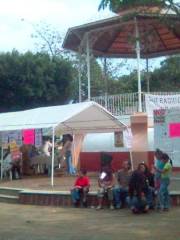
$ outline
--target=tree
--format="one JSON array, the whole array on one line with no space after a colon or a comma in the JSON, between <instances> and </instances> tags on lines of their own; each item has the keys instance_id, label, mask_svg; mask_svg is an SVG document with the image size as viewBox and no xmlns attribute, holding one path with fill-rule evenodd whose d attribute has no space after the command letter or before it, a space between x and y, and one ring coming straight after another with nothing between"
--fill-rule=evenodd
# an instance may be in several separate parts
<instances>
[{"instance_id":1,"label":"tree","mask_svg":"<svg viewBox=\"0 0 180 240\"><path fill-rule=\"evenodd\" d=\"M180 89L180 80L179 82L180 76L180 55L176 56L170 57L163 61L160 68L155 70L151 73L150 80L150 87L151 91L159 91L170 92L170 91L174 92L178 92Z\"/></svg>"},{"instance_id":2,"label":"tree","mask_svg":"<svg viewBox=\"0 0 180 240\"><path fill-rule=\"evenodd\" d=\"M99 5L99 10L104 9L108 7L111 11L116 12L120 11L122 9L132 7L143 6L158 5L164 7L170 8L174 10L177 14L179 14L180 8L178 3L174 3L174 0L101 0L100 4Z\"/></svg>"},{"instance_id":3,"label":"tree","mask_svg":"<svg viewBox=\"0 0 180 240\"><path fill-rule=\"evenodd\" d=\"M150 73L150 91L153 92L178 92L180 88L180 67L179 69L180 63L180 56L174 56L166 59L161 63L161 67L151 72ZM136 72L135 70L128 75L124 75L118 78L117 80L113 79L112 78L111 83L109 86L109 93L112 94L132 93L137 91L137 87ZM144 70L142 73L142 91L146 93L147 86L146 77L146 73Z\"/></svg>"},{"instance_id":4,"label":"tree","mask_svg":"<svg viewBox=\"0 0 180 240\"><path fill-rule=\"evenodd\" d=\"M74 79L74 75L75 70L72 65L70 61L55 56L51 58L48 54L42 53L38 53L34 54L30 52L23 54L21 54L15 50L10 53L6 53L0 54L0 92L1 104L0 111L18 110L23 109L35 107L53 105L57 105L65 103L69 99L74 98L73 93L73 89L72 84Z\"/></svg>"},{"instance_id":5,"label":"tree","mask_svg":"<svg viewBox=\"0 0 180 240\"><path fill-rule=\"evenodd\" d=\"M30 36L35 40L35 44L38 52L48 53L51 57L57 56L66 58L70 56L72 57L72 55L69 51L65 50L61 47L62 45L62 37L60 32L52 26L44 22L39 22L41 23L34 25L33 23L34 33Z\"/></svg>"}]
</instances>

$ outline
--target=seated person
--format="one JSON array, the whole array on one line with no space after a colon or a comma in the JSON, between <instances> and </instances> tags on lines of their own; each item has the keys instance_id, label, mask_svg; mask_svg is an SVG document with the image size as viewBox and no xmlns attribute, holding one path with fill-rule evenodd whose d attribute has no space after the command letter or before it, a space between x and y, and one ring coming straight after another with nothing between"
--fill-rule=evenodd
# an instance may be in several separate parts
<instances>
[{"instance_id":1,"label":"seated person","mask_svg":"<svg viewBox=\"0 0 180 240\"><path fill-rule=\"evenodd\" d=\"M10 150L10 148L8 148L5 153L3 157L3 176L5 177L9 177L12 181L12 160Z\"/></svg>"},{"instance_id":2,"label":"seated person","mask_svg":"<svg viewBox=\"0 0 180 240\"><path fill-rule=\"evenodd\" d=\"M12 179L21 179L22 177L22 162L21 158L16 159L12 160Z\"/></svg>"},{"instance_id":3,"label":"seated person","mask_svg":"<svg viewBox=\"0 0 180 240\"><path fill-rule=\"evenodd\" d=\"M103 199L106 195L109 201L110 209L114 209L113 200L113 194L114 180L114 176L112 171L111 168L107 167L104 167L102 170L98 180L99 189L97 194L98 200L98 205L96 209L98 210L104 208L102 207Z\"/></svg>"},{"instance_id":4,"label":"seated person","mask_svg":"<svg viewBox=\"0 0 180 240\"><path fill-rule=\"evenodd\" d=\"M146 164L144 164L145 168L145 172L144 172L146 179L146 195L147 203L150 209L154 209L155 203L155 189L154 178L154 174L151 172Z\"/></svg>"},{"instance_id":5,"label":"seated person","mask_svg":"<svg viewBox=\"0 0 180 240\"><path fill-rule=\"evenodd\" d=\"M82 170L80 171L79 171L77 179L76 178L74 186L71 190L71 195L74 206L76 207L78 206L81 199L82 197L82 202L84 207L87 207L87 194L89 191L90 185L90 181L88 177L86 175L87 171L86 170Z\"/></svg>"},{"instance_id":6,"label":"seated person","mask_svg":"<svg viewBox=\"0 0 180 240\"><path fill-rule=\"evenodd\" d=\"M145 174L146 168L144 163L140 163L138 166L137 170L134 171L130 179L129 186L129 204L133 213L135 213L148 212L149 208L148 203L147 205L147 200L146 196L148 187Z\"/></svg>"},{"instance_id":7,"label":"seated person","mask_svg":"<svg viewBox=\"0 0 180 240\"><path fill-rule=\"evenodd\" d=\"M127 195L128 197L128 193L129 181L132 173L131 169L131 165L128 161L124 161L123 164L123 168L117 172L117 186L114 187L113 192L114 196L115 206L117 209L121 208L126 201Z\"/></svg>"}]
</instances>

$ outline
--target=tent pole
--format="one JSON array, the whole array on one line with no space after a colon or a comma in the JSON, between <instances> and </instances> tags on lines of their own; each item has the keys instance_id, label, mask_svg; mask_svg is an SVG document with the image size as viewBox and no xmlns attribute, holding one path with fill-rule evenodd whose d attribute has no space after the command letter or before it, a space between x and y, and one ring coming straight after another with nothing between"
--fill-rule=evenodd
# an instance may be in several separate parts
<instances>
[{"instance_id":1,"label":"tent pole","mask_svg":"<svg viewBox=\"0 0 180 240\"><path fill-rule=\"evenodd\" d=\"M89 34L87 34L86 43L86 55L87 67L87 71L88 85L88 101L92 100L91 99L91 93L90 78L90 53L89 38Z\"/></svg>"},{"instance_id":2,"label":"tent pole","mask_svg":"<svg viewBox=\"0 0 180 240\"><path fill-rule=\"evenodd\" d=\"M141 93L142 95L141 88L141 78L140 63L140 39L138 26L136 17L135 20L135 31L136 37L135 35L136 42L136 46L135 50L136 48L137 62L137 69L138 85L138 112L142 112L142 106Z\"/></svg>"},{"instance_id":3,"label":"tent pole","mask_svg":"<svg viewBox=\"0 0 180 240\"><path fill-rule=\"evenodd\" d=\"M53 188L54 184L54 149L55 143L54 145L55 139L55 128L53 125L52 132L52 156L51 171L51 185Z\"/></svg>"},{"instance_id":4,"label":"tent pole","mask_svg":"<svg viewBox=\"0 0 180 240\"><path fill-rule=\"evenodd\" d=\"M3 178L3 146L1 146L1 181Z\"/></svg>"}]
</instances>

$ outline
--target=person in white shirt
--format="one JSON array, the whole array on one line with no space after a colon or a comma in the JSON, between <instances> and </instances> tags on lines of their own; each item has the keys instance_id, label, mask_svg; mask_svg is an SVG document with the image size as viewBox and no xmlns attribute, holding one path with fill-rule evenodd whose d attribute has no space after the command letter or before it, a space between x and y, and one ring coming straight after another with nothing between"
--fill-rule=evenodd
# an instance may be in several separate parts
<instances>
[{"instance_id":1,"label":"person in white shirt","mask_svg":"<svg viewBox=\"0 0 180 240\"><path fill-rule=\"evenodd\" d=\"M49 161L51 156L52 147L52 144L49 138L47 138L44 143L43 148L43 152L45 156L49 158ZM47 167L48 169L48 176L52 175L51 174L51 161L50 161L49 162Z\"/></svg>"},{"instance_id":2,"label":"person in white shirt","mask_svg":"<svg viewBox=\"0 0 180 240\"><path fill-rule=\"evenodd\" d=\"M47 139L44 144L43 149L43 153L48 157L52 156L51 155L52 143L51 144L50 139Z\"/></svg>"}]
</instances>

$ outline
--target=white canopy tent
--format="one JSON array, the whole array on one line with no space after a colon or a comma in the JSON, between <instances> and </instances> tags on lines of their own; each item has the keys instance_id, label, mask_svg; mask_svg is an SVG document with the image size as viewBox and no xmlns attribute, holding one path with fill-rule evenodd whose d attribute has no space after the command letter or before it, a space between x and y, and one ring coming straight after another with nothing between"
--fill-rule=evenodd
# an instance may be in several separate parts
<instances>
[{"instance_id":1,"label":"white canopy tent","mask_svg":"<svg viewBox=\"0 0 180 240\"><path fill-rule=\"evenodd\" d=\"M51 181L52 187L54 183L54 140L55 134L59 132L62 134L69 133L73 134L80 133L84 134L88 133L107 132L112 132L121 130L127 127L117 119L109 112L97 103L93 102L84 102L82 103L72 104L59 106L45 107L37 108L29 110L21 111L17 112L3 113L0 114L0 132L15 130L32 129L37 129L41 128L45 129L50 128L52 129L52 142L53 146L52 157L52 166Z\"/></svg>"}]
</instances>

